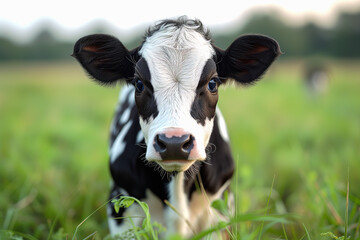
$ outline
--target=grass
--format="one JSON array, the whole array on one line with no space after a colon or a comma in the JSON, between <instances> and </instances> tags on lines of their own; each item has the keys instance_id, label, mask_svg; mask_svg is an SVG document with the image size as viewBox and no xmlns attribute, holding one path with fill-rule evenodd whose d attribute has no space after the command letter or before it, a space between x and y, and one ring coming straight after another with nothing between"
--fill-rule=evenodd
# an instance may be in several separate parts
<instances>
[{"instance_id":1,"label":"grass","mask_svg":"<svg viewBox=\"0 0 360 240\"><path fill-rule=\"evenodd\" d=\"M302 62L278 62L256 86L247 88L235 88L230 86L221 90L219 104L227 121L237 168L232 184L232 189L236 196L236 215L227 223L212 227L216 230L231 224L231 234L237 239L347 239L360 239L360 158L360 75L359 62L330 61L331 81L328 91L317 98L306 93L302 81ZM0 164L0 239L104 239L108 234L105 208L100 206L107 202L109 177L107 152L108 130L116 103L119 87L111 88L100 87L89 81L76 62L64 63L52 63L0 64Z\"/></svg>"}]
</instances>

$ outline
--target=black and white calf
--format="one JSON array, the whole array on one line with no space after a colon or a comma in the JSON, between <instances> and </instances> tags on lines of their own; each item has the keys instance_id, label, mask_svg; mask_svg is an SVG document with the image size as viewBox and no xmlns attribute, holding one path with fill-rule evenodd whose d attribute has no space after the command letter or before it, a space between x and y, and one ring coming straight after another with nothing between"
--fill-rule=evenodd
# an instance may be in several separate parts
<instances>
[{"instance_id":1,"label":"black and white calf","mask_svg":"<svg viewBox=\"0 0 360 240\"><path fill-rule=\"evenodd\" d=\"M113 180L110 198L120 194L133 196L148 203L152 219L164 225L167 229L167 233L179 233L187 237L217 221L218 215L214 216L210 206L211 201L222 196L223 191L227 189L234 171L234 164L230 148L225 122L217 106L219 86L231 80L241 84L252 84L261 76L280 53L278 43L270 38L260 35L245 35L238 38L225 50L219 49L211 42L209 34L200 21L181 17L175 20L163 20L148 30L141 45L134 50L127 50L121 42L112 36L104 35L92 35L81 38L75 45L73 55L93 78L101 84L110 84L120 81L127 82L120 94L119 104L111 128L110 155L110 169ZM121 209L117 215L110 204L108 211L111 234L122 232L131 227L129 219L113 219L122 216L140 216L141 212L138 205L134 205L127 209ZM163 202L167 199L182 215L181 217ZM132 218L136 225L141 223L142 218ZM186 223L185 219L191 223L191 229Z\"/></svg>"}]
</instances>

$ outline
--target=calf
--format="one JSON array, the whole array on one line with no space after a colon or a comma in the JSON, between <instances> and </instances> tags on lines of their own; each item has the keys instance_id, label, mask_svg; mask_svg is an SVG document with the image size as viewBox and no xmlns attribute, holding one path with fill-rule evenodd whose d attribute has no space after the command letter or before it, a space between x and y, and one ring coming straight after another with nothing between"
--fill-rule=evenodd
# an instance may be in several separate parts
<instances>
[{"instance_id":1,"label":"calf","mask_svg":"<svg viewBox=\"0 0 360 240\"><path fill-rule=\"evenodd\" d=\"M261 76L280 53L278 43L269 37L258 35L245 35L238 38L225 50L216 47L211 41L208 30L197 20L181 17L175 20L164 20L149 29L145 35L143 43L133 50L126 49L122 43L114 37L106 35L92 35L81 38L75 45L73 55L87 72L99 83L105 85L112 84L118 81L128 83L121 91L119 102L111 128L110 151L110 169L113 182L111 188L110 198L120 195L129 195L144 201L149 205L152 219L164 225L167 229L167 233L178 233L184 236L189 236L208 227L219 217L213 215L210 205L213 200L220 198L229 185L234 169L234 163L231 153L225 122L217 106L219 86L230 81L246 85L254 83ZM135 205L116 213L110 202L108 210L110 233L116 234L132 227L131 221L120 217L142 215L139 206ZM166 199L177 209L181 216L165 204ZM138 225L142 223L142 218L132 218L133 222ZM191 227L186 224L190 221Z\"/></svg>"}]
</instances>

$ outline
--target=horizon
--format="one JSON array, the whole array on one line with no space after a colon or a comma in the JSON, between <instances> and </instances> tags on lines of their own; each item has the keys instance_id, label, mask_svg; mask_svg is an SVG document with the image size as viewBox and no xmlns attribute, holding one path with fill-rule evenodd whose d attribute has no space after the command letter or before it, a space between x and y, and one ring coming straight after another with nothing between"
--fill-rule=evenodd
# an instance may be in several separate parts
<instances>
[{"instance_id":1,"label":"horizon","mask_svg":"<svg viewBox=\"0 0 360 240\"><path fill-rule=\"evenodd\" d=\"M93 7L86 9L87 13L82 16L74 15L74 12L82 6L83 1L76 2L75 9L68 12L65 8L69 3L65 3L55 16L51 14L55 7L46 4L43 9L24 14L23 12L17 12L16 4L8 5L0 11L0 36L8 38L13 41L20 43L25 43L32 40L41 30L48 29L57 38L66 41L78 37L84 33L98 27L105 27L105 29L118 34L126 36L130 39L140 31L145 29L150 25L159 20L166 18L170 18L182 15L186 15L200 19L204 24L214 32L219 33L225 33L244 26L251 17L259 13L273 13L278 16L283 20L289 19L286 24L296 26L305 24L311 22L323 27L329 27L333 26L339 14L343 12L353 12L360 11L360 0L333 0L325 2L319 1L310 5L305 3L301 4L295 4L284 0L269 4L267 1L259 0L254 1L243 6L242 10L232 9L226 8L226 3L232 2L229 0L225 0L217 11L217 14L212 14L213 5L209 5L209 11L203 11L203 1L198 1L198 5L194 5L192 9L186 11L183 6L177 9L171 8L165 5L165 9L156 9L149 14L133 19L130 21L123 16L111 15L113 10L108 13L101 12L103 7L98 9ZM43 0L38 0L31 5L44 4ZM159 0L146 3L155 6L157 2L161 2L163 0ZM95 16L91 14L95 11L100 12ZM225 7L226 9L225 13L221 10ZM141 10L146 11L146 6ZM191 0L185 0L185 4ZM104 5L109 2L105 0ZM130 5L136 3L126 3ZM181 14L185 12L189 14Z\"/></svg>"}]
</instances>

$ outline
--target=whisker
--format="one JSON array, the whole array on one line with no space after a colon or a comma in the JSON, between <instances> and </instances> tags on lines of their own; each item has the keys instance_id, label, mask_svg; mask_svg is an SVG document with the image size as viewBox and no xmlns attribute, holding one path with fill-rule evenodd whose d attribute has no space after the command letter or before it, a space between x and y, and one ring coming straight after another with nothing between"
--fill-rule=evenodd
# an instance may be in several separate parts
<instances>
[{"instance_id":1,"label":"whisker","mask_svg":"<svg viewBox=\"0 0 360 240\"><path fill-rule=\"evenodd\" d=\"M145 161L147 161L145 156L146 154L147 153L143 153L139 155L139 159Z\"/></svg>"},{"instance_id":2,"label":"whisker","mask_svg":"<svg viewBox=\"0 0 360 240\"><path fill-rule=\"evenodd\" d=\"M161 178L164 179L170 180L171 176L171 173L168 172L163 169L160 165L155 162L151 161L148 161L144 156L144 159L143 159L146 165L147 166L152 167L154 171L158 172ZM145 154L144 155L145 157Z\"/></svg>"},{"instance_id":3,"label":"whisker","mask_svg":"<svg viewBox=\"0 0 360 240\"><path fill-rule=\"evenodd\" d=\"M206 153L209 154L217 152L216 151L216 145L212 143L209 143L205 149Z\"/></svg>"},{"instance_id":4,"label":"whisker","mask_svg":"<svg viewBox=\"0 0 360 240\"><path fill-rule=\"evenodd\" d=\"M212 163L207 160L210 160L210 157L208 157L208 159L202 162L202 163L206 164L210 166L212 166Z\"/></svg>"},{"instance_id":5,"label":"whisker","mask_svg":"<svg viewBox=\"0 0 360 240\"><path fill-rule=\"evenodd\" d=\"M184 172L184 175L185 179L193 179L199 172L199 168L193 164L189 169Z\"/></svg>"},{"instance_id":6,"label":"whisker","mask_svg":"<svg viewBox=\"0 0 360 240\"><path fill-rule=\"evenodd\" d=\"M146 149L147 147L148 146L144 143L137 143L136 145L142 148Z\"/></svg>"}]
</instances>

